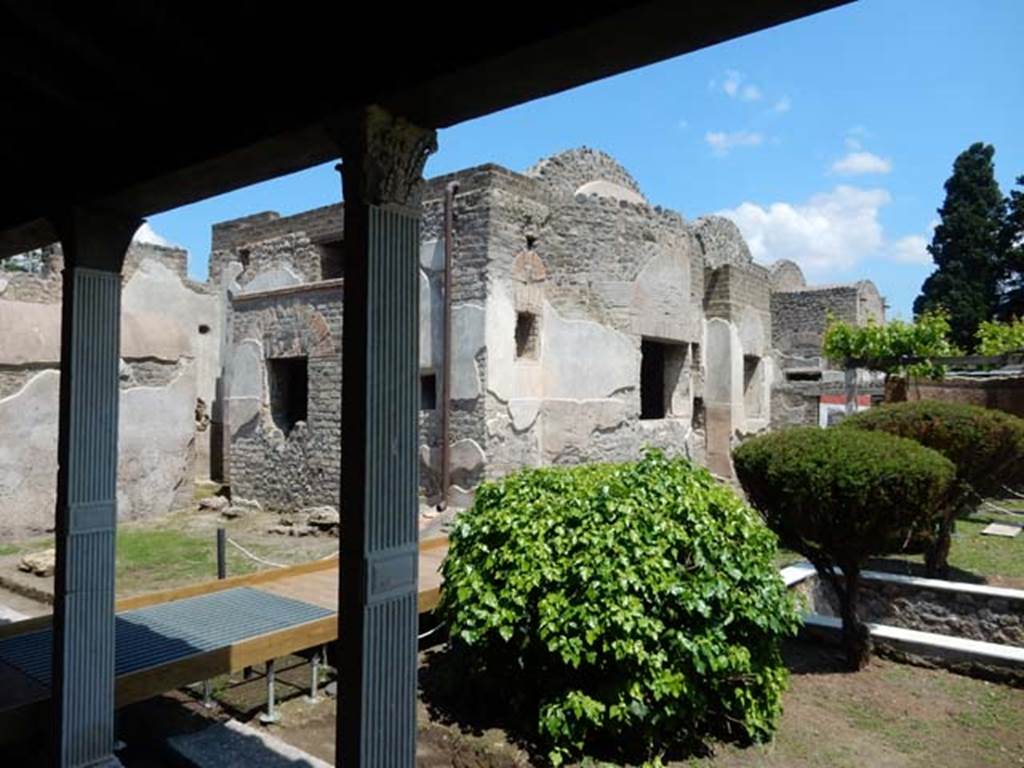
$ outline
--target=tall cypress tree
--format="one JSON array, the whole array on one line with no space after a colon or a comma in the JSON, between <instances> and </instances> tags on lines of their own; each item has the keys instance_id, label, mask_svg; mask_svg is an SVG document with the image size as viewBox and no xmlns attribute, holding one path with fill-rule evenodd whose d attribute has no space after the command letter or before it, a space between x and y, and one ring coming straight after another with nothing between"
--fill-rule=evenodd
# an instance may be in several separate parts
<instances>
[{"instance_id":1,"label":"tall cypress tree","mask_svg":"<svg viewBox=\"0 0 1024 768\"><path fill-rule=\"evenodd\" d=\"M915 315L928 310L942 308L949 312L953 339L960 347L973 348L975 332L980 322L993 318L999 305L1000 283L1005 271L1003 248L1004 241L1005 201L995 178L993 163L994 147L979 142L972 145L955 159L952 176L945 182L946 198L939 211L940 219L929 249L937 268L926 280L914 305Z\"/></svg>"},{"instance_id":2,"label":"tall cypress tree","mask_svg":"<svg viewBox=\"0 0 1024 768\"><path fill-rule=\"evenodd\" d=\"M1003 247L1006 265L1006 281L1000 307L1000 315L1003 319L1024 318L1024 189L1011 191L1006 201L1007 212L1003 234ZM1024 188L1024 175L1016 177L1016 186Z\"/></svg>"}]
</instances>

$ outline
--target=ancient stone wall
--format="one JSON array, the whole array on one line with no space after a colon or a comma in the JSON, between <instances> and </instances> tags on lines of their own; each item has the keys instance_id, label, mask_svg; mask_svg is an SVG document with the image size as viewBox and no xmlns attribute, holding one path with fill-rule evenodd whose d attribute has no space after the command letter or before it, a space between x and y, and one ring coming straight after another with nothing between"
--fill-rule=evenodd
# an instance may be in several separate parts
<instances>
[{"instance_id":1,"label":"ancient stone wall","mask_svg":"<svg viewBox=\"0 0 1024 768\"><path fill-rule=\"evenodd\" d=\"M769 426L775 373L772 346L772 287L802 287L804 278L794 263L781 262L768 269L755 263L735 223L712 215L689 225L678 213L650 205L629 173L607 154L583 148L547 158L523 174L487 164L424 182L420 259L421 486L427 501L435 502L440 480L440 400L443 389L444 200L446 187L455 182L452 294L451 468L457 504L478 482L527 466L631 459L647 444L703 459L715 451L725 475L731 474L729 454L737 439ZM270 319L298 328L292 318L323 274L321 244L341 240L343 208L332 206L286 218L267 212L214 226L211 276L235 297L228 367L248 369L243 387L235 375L230 403L232 488L280 504L334 503L335 488L321 488L315 477L299 478L302 440L274 432L266 416L271 397L265 375L266 342L251 326L269 327ZM287 478L274 482L295 492L261 486L258 468L273 460L275 473L283 458ZM707 317L721 324L712 342Z\"/></svg>"},{"instance_id":2,"label":"ancient stone wall","mask_svg":"<svg viewBox=\"0 0 1024 768\"><path fill-rule=\"evenodd\" d=\"M488 271L491 266L488 244L492 225L491 178L496 166L485 166L430 180L424 186L422 201L420 276L421 283L420 302L421 339L420 344L420 376L434 376L435 407L420 412L420 470L421 486L428 503L437 501L441 483L440 410L444 371L443 360L444 202L446 188L451 181L459 183L453 206L452 339L450 426L452 500L462 501L463 492L476 486L484 476L486 435L485 386L488 361L483 336Z\"/></svg>"},{"instance_id":3,"label":"ancient stone wall","mask_svg":"<svg viewBox=\"0 0 1024 768\"><path fill-rule=\"evenodd\" d=\"M768 267L770 275L772 292L789 291L796 291L806 287L806 281L803 272L797 264L787 259L780 259Z\"/></svg>"},{"instance_id":4,"label":"ancient stone wall","mask_svg":"<svg viewBox=\"0 0 1024 768\"><path fill-rule=\"evenodd\" d=\"M714 269L727 265L743 268L753 264L752 255L736 224L730 220L720 216L705 216L697 219L691 227L705 258L705 266Z\"/></svg>"},{"instance_id":5,"label":"ancient stone wall","mask_svg":"<svg viewBox=\"0 0 1024 768\"><path fill-rule=\"evenodd\" d=\"M118 492L119 516L124 519L157 516L190 503L195 474L204 475L205 436L197 431L196 410L201 397L212 397L212 380L219 367L215 349L205 349L200 327L220 326L217 298L186 278L187 254L179 249L133 242L125 258L122 295ZM0 273L0 406L0 536L7 537L41 532L52 526L56 486L59 389L61 271L64 263L59 246L44 249L39 273Z\"/></svg>"},{"instance_id":6,"label":"ancient stone wall","mask_svg":"<svg viewBox=\"0 0 1024 768\"><path fill-rule=\"evenodd\" d=\"M973 593L966 590L930 588L926 585L865 578L860 582L859 615L865 621L987 642L1024 647L1024 599L1016 589L1016 595ZM816 611L838 616L838 603L833 591L825 586L816 578L810 588L812 603Z\"/></svg>"},{"instance_id":7,"label":"ancient stone wall","mask_svg":"<svg viewBox=\"0 0 1024 768\"><path fill-rule=\"evenodd\" d=\"M574 195L580 188L597 181L605 182L635 193L631 200L644 201L639 185L625 169L611 156L601 151L586 147L582 147L563 152L543 159L526 171L525 176L538 179L557 193L564 195Z\"/></svg>"},{"instance_id":8,"label":"ancient stone wall","mask_svg":"<svg viewBox=\"0 0 1024 768\"><path fill-rule=\"evenodd\" d=\"M341 463L341 348L343 313L343 290L339 280L237 296L231 304L230 344L226 354L227 383L225 406L225 427L230 438L229 475L233 496L258 500L271 507L286 510L322 505L337 505L340 493L339 474ZM291 393L299 402L292 421L276 398L278 386L292 388ZM293 367L276 370L277 361L298 361Z\"/></svg>"},{"instance_id":9,"label":"ancient stone wall","mask_svg":"<svg viewBox=\"0 0 1024 768\"><path fill-rule=\"evenodd\" d=\"M209 267L211 285L233 285L236 292L259 291L341 277L343 272L339 249L330 249L329 245L341 243L343 237L343 205L334 204L284 218L272 211L213 225Z\"/></svg>"},{"instance_id":10,"label":"ancient stone wall","mask_svg":"<svg viewBox=\"0 0 1024 768\"><path fill-rule=\"evenodd\" d=\"M693 404L700 391L700 346L704 336L700 300L703 289L703 259L687 226L678 214L647 206L630 176L604 154L576 150L546 160L522 177L503 170L495 172L489 263L486 332L488 409L487 476L500 476L521 466L634 459L643 445L660 445L675 453L703 454L703 431L694 428ZM641 341L646 338L678 350L679 363L665 394L668 403L662 418L640 419ZM531 349L519 350L519 334L525 315L536 338Z\"/></svg>"},{"instance_id":11,"label":"ancient stone wall","mask_svg":"<svg viewBox=\"0 0 1024 768\"><path fill-rule=\"evenodd\" d=\"M821 346L829 312L837 318L856 325L861 323L862 312L859 307L859 293L857 285L839 285L835 286L811 286L793 291L773 292L771 298L771 307L773 323L773 345L786 360L786 365L824 367L821 354Z\"/></svg>"}]
</instances>

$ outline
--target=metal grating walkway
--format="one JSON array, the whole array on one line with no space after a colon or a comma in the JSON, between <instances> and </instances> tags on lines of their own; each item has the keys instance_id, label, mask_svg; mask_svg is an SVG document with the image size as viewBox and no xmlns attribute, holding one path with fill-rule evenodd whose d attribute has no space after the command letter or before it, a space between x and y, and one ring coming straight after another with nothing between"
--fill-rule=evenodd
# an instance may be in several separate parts
<instances>
[{"instance_id":1,"label":"metal grating walkway","mask_svg":"<svg viewBox=\"0 0 1024 768\"><path fill-rule=\"evenodd\" d=\"M228 647L237 642L267 633L283 630L333 615L333 611L301 601L247 587L239 587L116 614L116 673L118 677L137 671L163 665L199 654ZM49 685L51 672L52 630L46 630L0 639L0 660L18 669L43 685Z\"/></svg>"}]
</instances>

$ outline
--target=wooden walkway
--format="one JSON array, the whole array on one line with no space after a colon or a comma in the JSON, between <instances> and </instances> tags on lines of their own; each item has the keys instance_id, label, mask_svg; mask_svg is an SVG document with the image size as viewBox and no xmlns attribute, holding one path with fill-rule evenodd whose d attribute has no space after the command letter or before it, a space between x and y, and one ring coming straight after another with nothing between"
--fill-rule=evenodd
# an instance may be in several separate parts
<instances>
[{"instance_id":1,"label":"wooden walkway","mask_svg":"<svg viewBox=\"0 0 1024 768\"><path fill-rule=\"evenodd\" d=\"M128 630L143 624L142 618L159 612L166 628L164 637L147 626L150 646L162 645L170 659L147 664L145 659L132 659L131 670L116 678L116 701L118 708L180 687L325 645L338 639L339 570L337 558L121 599L117 603L119 656L124 656ZM48 662L51 616L45 616L0 626L0 744L9 740L41 717L49 697ZM211 600L191 600L229 591L238 596L266 603L271 610L281 605L299 609L298 615L316 615L310 620L277 619L272 631L246 633L235 629L230 641L219 643L189 643L183 638L201 636L205 629L166 624L168 615L187 614L190 605L211 604ZM441 582L439 568L447 551L446 537L420 542L418 603L420 614L431 610L438 604ZM224 630L215 614L207 619L206 633L211 637ZM233 617L225 616L222 624L230 624ZM34 664L24 660L34 655ZM270 595L287 600L271 600Z\"/></svg>"}]
</instances>

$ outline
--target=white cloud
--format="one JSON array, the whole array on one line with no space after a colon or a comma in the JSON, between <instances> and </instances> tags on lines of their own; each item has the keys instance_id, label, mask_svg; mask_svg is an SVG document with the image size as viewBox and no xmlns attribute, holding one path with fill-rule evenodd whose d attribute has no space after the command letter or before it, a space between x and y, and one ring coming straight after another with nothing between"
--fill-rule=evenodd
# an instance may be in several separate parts
<instances>
[{"instance_id":1,"label":"white cloud","mask_svg":"<svg viewBox=\"0 0 1024 768\"><path fill-rule=\"evenodd\" d=\"M890 173L892 166L890 160L866 151L853 151L832 163L831 172L843 175L882 174Z\"/></svg>"},{"instance_id":2,"label":"white cloud","mask_svg":"<svg viewBox=\"0 0 1024 768\"><path fill-rule=\"evenodd\" d=\"M928 238L918 235L911 235L900 238L893 243L890 252L893 260L901 263L912 264L930 264L932 260L931 254L927 250Z\"/></svg>"},{"instance_id":3,"label":"white cloud","mask_svg":"<svg viewBox=\"0 0 1024 768\"><path fill-rule=\"evenodd\" d=\"M784 96L776 101L771 110L777 113L783 113L787 112L791 109L792 105L791 99L787 96Z\"/></svg>"},{"instance_id":4,"label":"white cloud","mask_svg":"<svg viewBox=\"0 0 1024 768\"><path fill-rule=\"evenodd\" d=\"M684 130L688 128L689 124L686 119L680 119L677 124L679 129Z\"/></svg>"},{"instance_id":5,"label":"white cloud","mask_svg":"<svg viewBox=\"0 0 1024 768\"><path fill-rule=\"evenodd\" d=\"M760 133L742 130L733 132L715 131L705 132L705 141L711 148L714 154L718 156L726 156L731 149L739 147L753 147L760 146L764 141L764 137Z\"/></svg>"},{"instance_id":6,"label":"white cloud","mask_svg":"<svg viewBox=\"0 0 1024 768\"><path fill-rule=\"evenodd\" d=\"M148 222L144 222L135 233L133 237L133 242L145 243L168 247L179 247L160 235L152 228Z\"/></svg>"},{"instance_id":7,"label":"white cloud","mask_svg":"<svg viewBox=\"0 0 1024 768\"><path fill-rule=\"evenodd\" d=\"M756 85L748 84L744 86L740 92L740 98L744 101L757 101L762 99L762 94L759 88Z\"/></svg>"},{"instance_id":8,"label":"white cloud","mask_svg":"<svg viewBox=\"0 0 1024 768\"><path fill-rule=\"evenodd\" d=\"M722 84L722 89L729 97L735 97L739 91L741 81L743 80L743 75L735 70L727 70L725 74L725 79Z\"/></svg>"},{"instance_id":9,"label":"white cloud","mask_svg":"<svg viewBox=\"0 0 1024 768\"><path fill-rule=\"evenodd\" d=\"M869 133L863 125L857 125L847 129L844 139L844 144L847 150L854 152L859 151L863 149L863 140L869 137Z\"/></svg>"},{"instance_id":10,"label":"white cloud","mask_svg":"<svg viewBox=\"0 0 1024 768\"><path fill-rule=\"evenodd\" d=\"M763 96L761 89L755 84L748 81L746 75L736 70L725 70L722 80L712 79L709 83L709 90L716 90L720 88L729 98L737 98L742 101L752 102L761 100Z\"/></svg>"},{"instance_id":11,"label":"white cloud","mask_svg":"<svg viewBox=\"0 0 1024 768\"><path fill-rule=\"evenodd\" d=\"M736 208L719 212L738 224L756 260L767 263L783 258L794 260L812 276L827 279L834 272L849 269L862 260L882 251L886 245L883 230L878 217L879 210L892 199L885 189L865 189L842 185L829 192L817 194L801 205L779 202L764 207L746 201Z\"/></svg>"},{"instance_id":12,"label":"white cloud","mask_svg":"<svg viewBox=\"0 0 1024 768\"><path fill-rule=\"evenodd\" d=\"M941 221L936 218L929 221L928 232L924 235L911 235L900 238L894 242L889 250L889 256L895 261L902 263L924 265L932 265L932 256L926 249L934 236L934 231Z\"/></svg>"}]
</instances>

